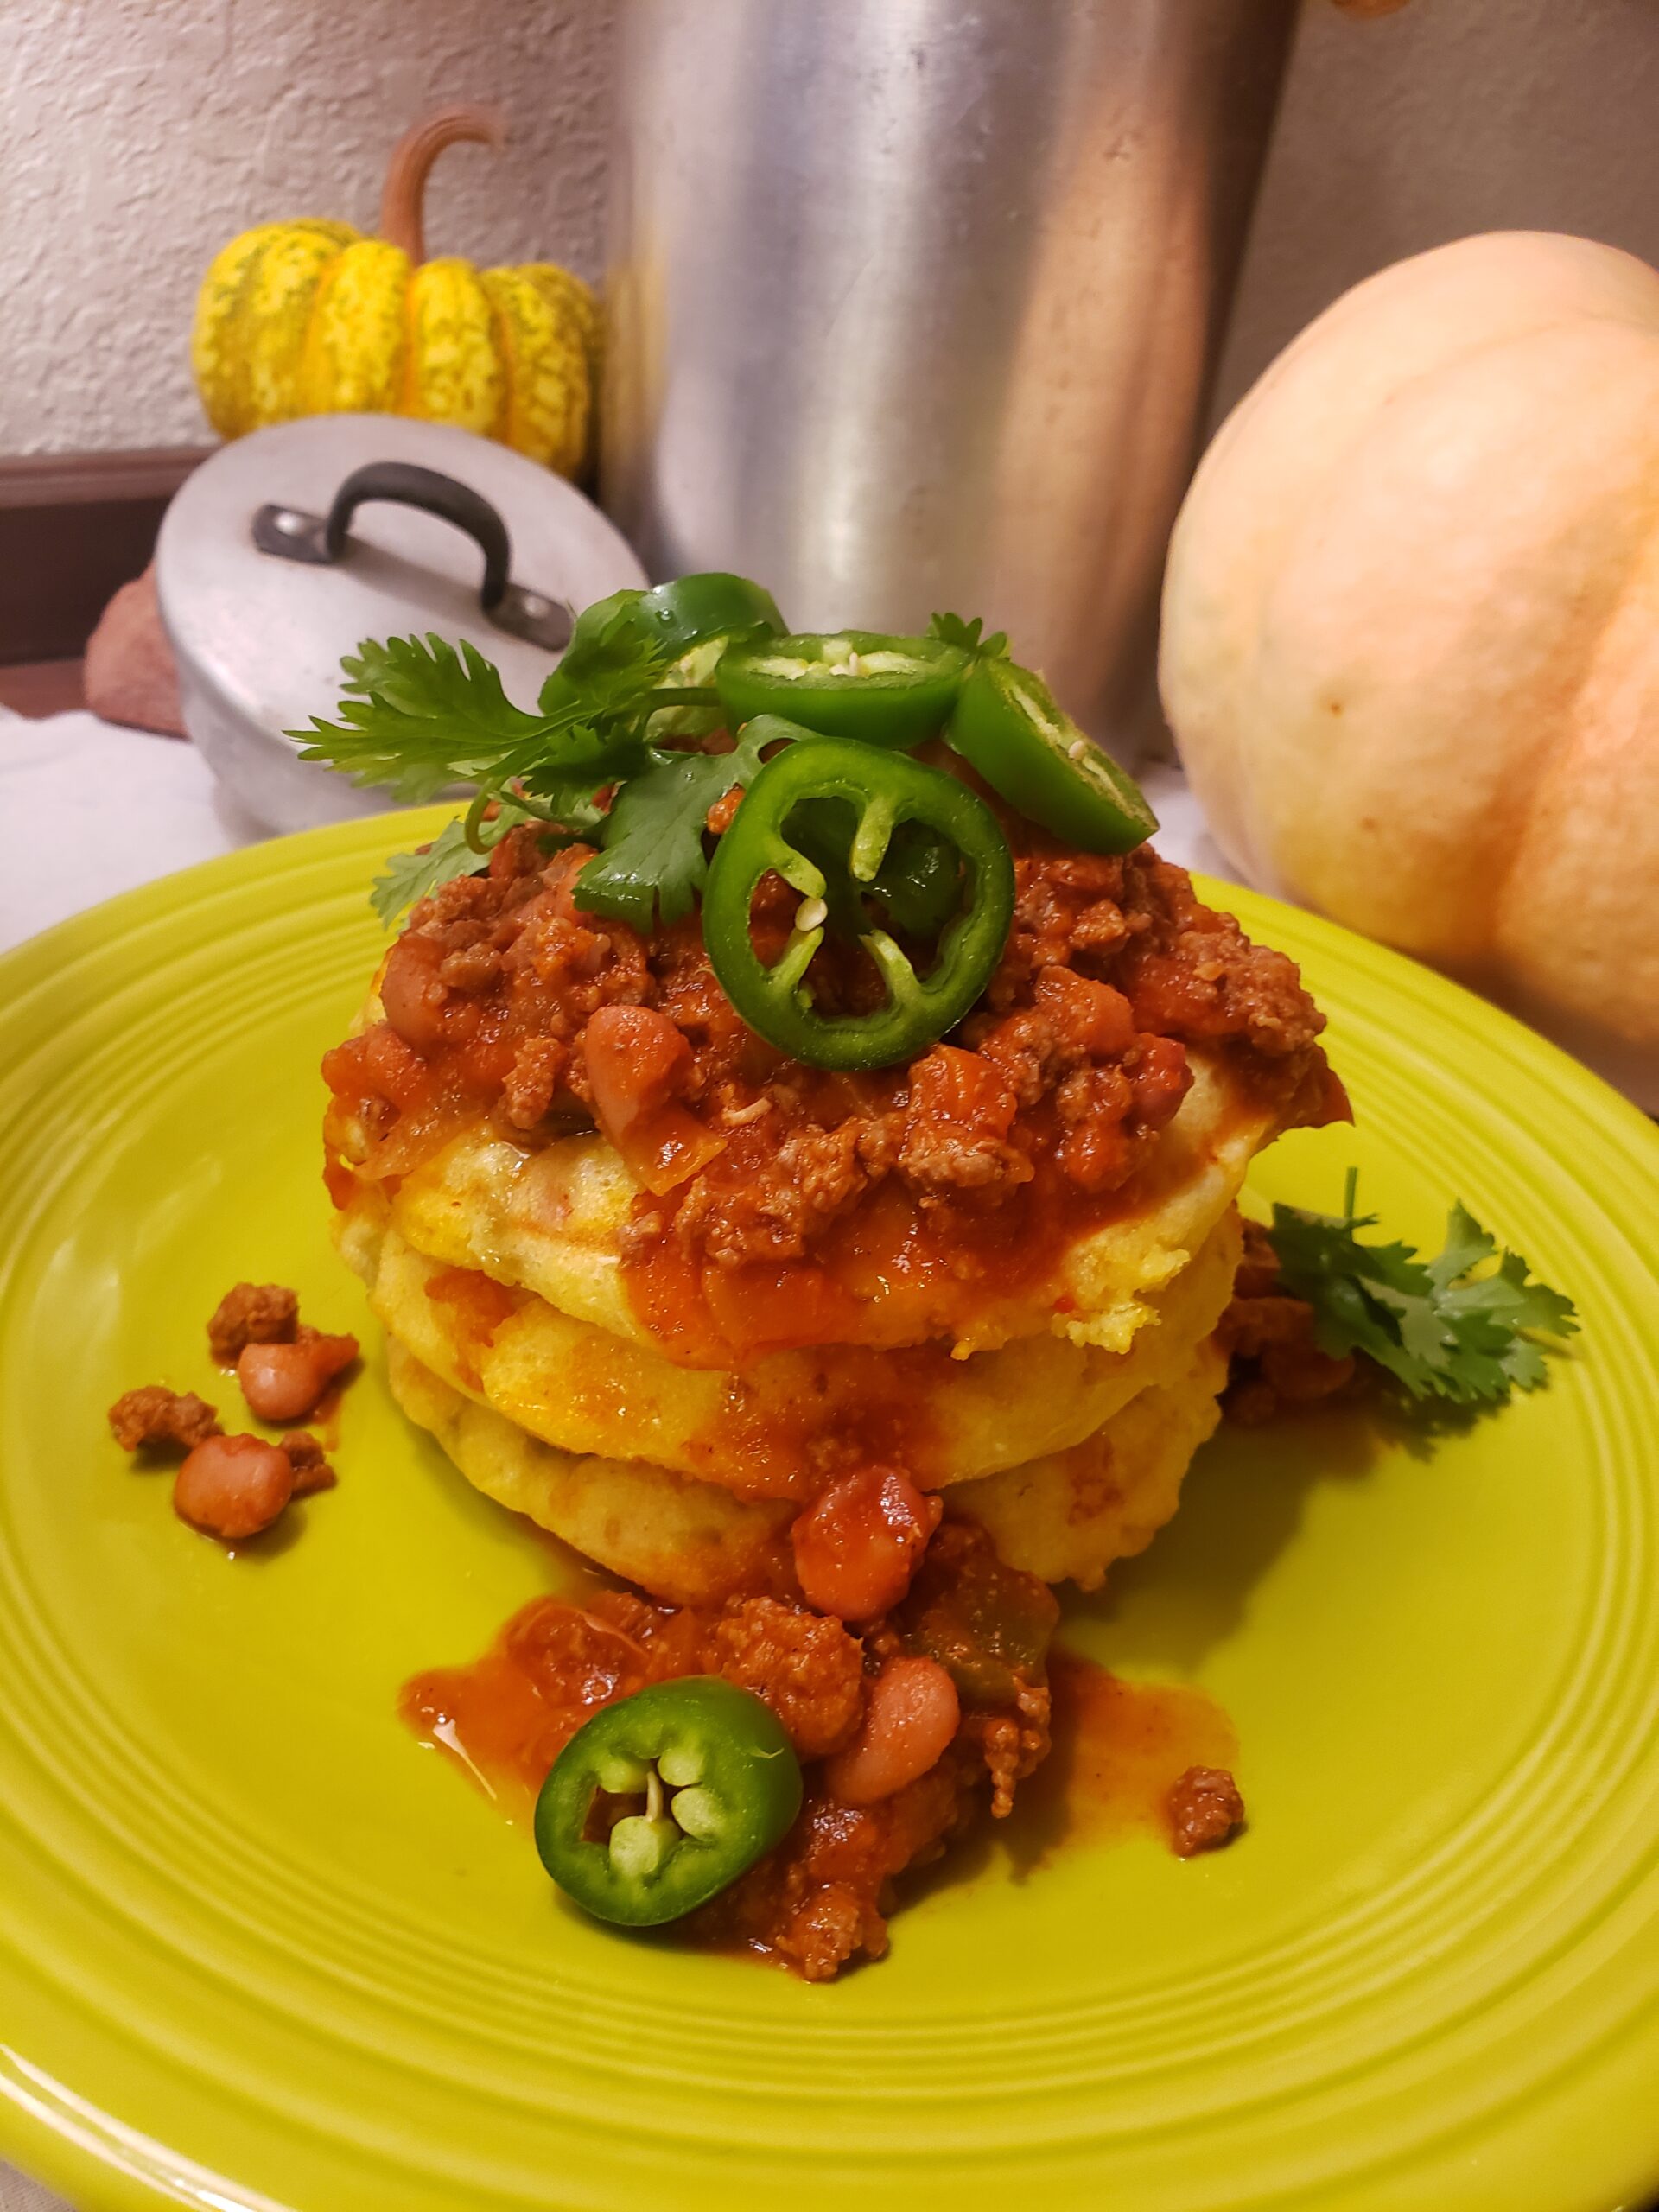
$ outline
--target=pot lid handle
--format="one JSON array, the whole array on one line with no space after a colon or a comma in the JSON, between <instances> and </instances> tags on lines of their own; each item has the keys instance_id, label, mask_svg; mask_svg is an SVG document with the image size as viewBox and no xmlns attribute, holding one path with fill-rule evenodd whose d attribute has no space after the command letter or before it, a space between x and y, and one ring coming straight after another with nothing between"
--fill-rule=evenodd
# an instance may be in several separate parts
<instances>
[{"instance_id":1,"label":"pot lid handle","mask_svg":"<svg viewBox=\"0 0 1659 2212\"><path fill-rule=\"evenodd\" d=\"M342 480L326 517L277 504L263 505L253 518L252 537L265 554L317 565L334 565L347 550L349 524L359 506L375 500L411 506L449 522L471 535L485 556L480 605L495 626L551 651L563 650L575 625L572 611L564 602L510 582L511 540L506 524L495 506L473 486L438 471L409 462L388 461L362 465Z\"/></svg>"}]
</instances>

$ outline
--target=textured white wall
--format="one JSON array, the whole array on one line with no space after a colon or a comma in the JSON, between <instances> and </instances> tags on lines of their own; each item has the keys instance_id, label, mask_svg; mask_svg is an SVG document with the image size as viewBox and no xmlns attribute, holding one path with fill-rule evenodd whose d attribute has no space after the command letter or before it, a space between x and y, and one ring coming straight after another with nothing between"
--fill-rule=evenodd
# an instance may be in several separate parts
<instances>
[{"instance_id":1,"label":"textured white wall","mask_svg":"<svg viewBox=\"0 0 1659 2212\"><path fill-rule=\"evenodd\" d=\"M239 228L283 214L325 213L372 226L385 153L406 122L428 105L463 97L497 100L514 133L505 156L460 146L443 157L429 194L431 247L491 261L549 254L594 276L601 264L607 102L615 0L0 0L0 454L194 442L206 435L188 374L186 341L195 286L211 253ZM1659 0L1414 0L1397 16L1357 22L1309 0L1220 381L1220 402L1234 398L1295 329L1349 283L1395 257L1484 226L1533 226L1579 230L1659 258Z\"/></svg>"},{"instance_id":2,"label":"textured white wall","mask_svg":"<svg viewBox=\"0 0 1659 2212\"><path fill-rule=\"evenodd\" d=\"M332 215L373 229L385 154L405 125L427 107L461 99L494 101L512 133L505 154L461 145L442 156L428 192L428 248L488 262L550 257L594 276L601 266L611 0L0 0L0 452L26 453L197 442L209 435L189 378L186 347L195 290L212 253L238 230L285 215Z\"/></svg>"}]
</instances>

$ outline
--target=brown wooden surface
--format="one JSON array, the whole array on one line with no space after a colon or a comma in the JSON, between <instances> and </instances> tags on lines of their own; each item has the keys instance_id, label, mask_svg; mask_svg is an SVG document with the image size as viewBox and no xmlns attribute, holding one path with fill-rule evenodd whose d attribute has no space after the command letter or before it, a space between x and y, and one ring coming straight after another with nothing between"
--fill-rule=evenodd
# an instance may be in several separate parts
<instances>
[{"instance_id":1,"label":"brown wooden surface","mask_svg":"<svg viewBox=\"0 0 1659 2212\"><path fill-rule=\"evenodd\" d=\"M208 449L190 448L143 449L99 454L0 458L0 665L59 661L78 657L113 592L139 575L149 562L167 502Z\"/></svg>"},{"instance_id":2,"label":"brown wooden surface","mask_svg":"<svg viewBox=\"0 0 1659 2212\"><path fill-rule=\"evenodd\" d=\"M85 703L82 661L78 658L0 666L0 705L26 717L39 718L83 707Z\"/></svg>"}]
</instances>

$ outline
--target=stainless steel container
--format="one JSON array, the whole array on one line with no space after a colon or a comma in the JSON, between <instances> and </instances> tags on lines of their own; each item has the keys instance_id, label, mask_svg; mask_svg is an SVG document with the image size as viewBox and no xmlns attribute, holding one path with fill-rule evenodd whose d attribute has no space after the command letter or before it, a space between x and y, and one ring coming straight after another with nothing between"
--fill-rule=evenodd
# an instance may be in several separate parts
<instances>
[{"instance_id":1,"label":"stainless steel container","mask_svg":"<svg viewBox=\"0 0 1659 2212\"><path fill-rule=\"evenodd\" d=\"M1005 626L1080 720L1130 756L1149 725L1151 641L1165 543L1193 459L1200 409L1266 147L1295 11L1291 0L628 0L615 159L602 499L654 575L730 567L765 580L797 626L918 627L941 606Z\"/></svg>"}]
</instances>

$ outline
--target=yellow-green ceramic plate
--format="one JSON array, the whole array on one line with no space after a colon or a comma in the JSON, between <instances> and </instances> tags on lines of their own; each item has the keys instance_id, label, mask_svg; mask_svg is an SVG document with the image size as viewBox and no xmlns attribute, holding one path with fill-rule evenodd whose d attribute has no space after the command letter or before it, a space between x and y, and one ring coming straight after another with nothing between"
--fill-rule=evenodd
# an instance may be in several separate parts
<instances>
[{"instance_id":1,"label":"yellow-green ceramic plate","mask_svg":"<svg viewBox=\"0 0 1659 2212\"><path fill-rule=\"evenodd\" d=\"M479 1651L510 1610L558 1573L548 1548L471 1491L392 1411L375 1351L345 1405L339 1489L296 1510L286 1538L231 1560L169 1513L166 1477L133 1472L106 1436L102 1409L124 1387L156 1378L212 1391L202 1321L236 1277L293 1282L319 1323L374 1333L326 1237L316 1064L358 1001L379 939L364 898L377 859L408 831L381 820L262 846L127 896L26 946L0 968L0 2145L86 2207L285 2207L308 2212L543 2212L543 2208L1125 2208L1127 2212L1319 2207L1377 2212L1609 2212L1659 2185L1659 1142L1640 1116L1528 1031L1420 969L1303 914L1225 892L1251 930L1295 955L1324 1007L1358 1126L1292 1136L1260 1166L1257 1192L1334 1207L1350 1161L1390 1230L1431 1241L1454 1194L1580 1304L1585 1332L1542 1391L1427 1449L1329 1419L1225 1436L1205 1452L1173 1529L1069 1620L1071 1639L1127 1675L1202 1683L1236 1723L1251 1827L1231 1850L1185 1865L1150 1843L1069 1850L1021 1876L993 1850L899 1916L888 1961L830 1988L604 1932L561 1905L525 1840L394 1720L394 1694L412 1670Z\"/></svg>"}]
</instances>

